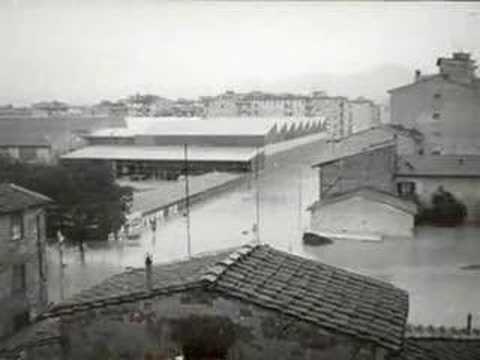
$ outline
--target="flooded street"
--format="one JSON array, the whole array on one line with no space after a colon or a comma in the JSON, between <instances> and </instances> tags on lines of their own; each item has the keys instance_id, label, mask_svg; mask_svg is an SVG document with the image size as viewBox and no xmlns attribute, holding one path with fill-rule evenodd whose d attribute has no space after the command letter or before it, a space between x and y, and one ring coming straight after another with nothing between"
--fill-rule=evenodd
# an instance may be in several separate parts
<instances>
[{"instance_id":1,"label":"flooded street","mask_svg":"<svg viewBox=\"0 0 480 360\"><path fill-rule=\"evenodd\" d=\"M317 198L318 186L317 173L309 167L325 145L320 141L267 159L266 169L260 176L259 184L260 198L260 240L281 249L286 250L330 264L347 268L388 281L410 292L410 322L427 324L464 326L468 312L473 312L474 320L480 320L480 294L477 287L480 282L480 271L461 270L462 266L480 263L480 228L441 229L428 227L418 227L415 240L389 240L382 242L337 241L332 245L314 248L302 246L301 235L308 225L309 215L305 209ZM147 229L140 240L89 244L83 258L77 248L65 248L64 253L64 271L62 287L59 253L55 247L49 247L49 297L52 302L71 296L75 292L95 284L107 277L128 267L143 266L146 251L152 253L155 264L187 257L187 242L186 219L180 215L158 225L155 234ZM256 218L256 202L255 183L251 182L235 190L194 206L191 210L191 241L192 253L197 254L236 246L254 239L251 230Z\"/></svg>"}]
</instances>

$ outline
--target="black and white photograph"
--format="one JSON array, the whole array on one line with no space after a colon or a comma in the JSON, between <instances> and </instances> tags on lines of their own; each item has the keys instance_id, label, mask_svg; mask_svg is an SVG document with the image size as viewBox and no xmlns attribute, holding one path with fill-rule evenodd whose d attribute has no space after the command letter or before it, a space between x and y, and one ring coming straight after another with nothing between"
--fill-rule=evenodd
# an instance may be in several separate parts
<instances>
[{"instance_id":1,"label":"black and white photograph","mask_svg":"<svg viewBox=\"0 0 480 360\"><path fill-rule=\"evenodd\" d=\"M480 2L342 1L2 0L0 4L0 319L0 360L480 360L480 69Z\"/></svg>"}]
</instances>

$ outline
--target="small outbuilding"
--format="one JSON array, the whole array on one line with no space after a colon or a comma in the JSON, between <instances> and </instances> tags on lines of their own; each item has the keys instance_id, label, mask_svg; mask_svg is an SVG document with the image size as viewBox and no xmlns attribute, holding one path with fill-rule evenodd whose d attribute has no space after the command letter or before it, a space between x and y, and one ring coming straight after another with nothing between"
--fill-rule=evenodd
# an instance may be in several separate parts
<instances>
[{"instance_id":1,"label":"small outbuilding","mask_svg":"<svg viewBox=\"0 0 480 360\"><path fill-rule=\"evenodd\" d=\"M417 212L417 205L409 200L402 199L389 193L371 188L361 188L336 195L318 201L309 207L311 214L311 231L330 238L353 238L365 240L380 240L385 237L412 237L413 233L415 216Z\"/></svg>"}]
</instances>

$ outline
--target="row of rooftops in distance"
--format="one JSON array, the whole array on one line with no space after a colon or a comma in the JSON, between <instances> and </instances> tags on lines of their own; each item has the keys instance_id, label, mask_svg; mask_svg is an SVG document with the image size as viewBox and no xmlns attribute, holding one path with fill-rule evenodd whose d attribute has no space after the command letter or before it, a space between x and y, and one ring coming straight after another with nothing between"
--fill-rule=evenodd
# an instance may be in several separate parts
<instances>
[{"instance_id":1,"label":"row of rooftops in distance","mask_svg":"<svg viewBox=\"0 0 480 360\"><path fill-rule=\"evenodd\" d=\"M373 101L361 96L354 99L349 99L345 96L335 96L329 95L324 91L314 91L310 94L279 93L273 93L258 91L254 91L243 93L239 93L229 90L224 93L216 96L204 96L200 97L200 101L206 104L217 99L233 99L240 103L255 101L295 101L299 100L307 102L316 99L331 99L342 100L357 103L369 103L373 105Z\"/></svg>"}]
</instances>

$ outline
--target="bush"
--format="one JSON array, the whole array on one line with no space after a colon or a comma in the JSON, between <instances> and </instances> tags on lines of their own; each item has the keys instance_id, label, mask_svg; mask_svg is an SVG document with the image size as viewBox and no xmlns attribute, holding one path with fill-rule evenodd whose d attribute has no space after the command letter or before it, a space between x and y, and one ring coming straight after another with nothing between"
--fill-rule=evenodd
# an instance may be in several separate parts
<instances>
[{"instance_id":1,"label":"bush","mask_svg":"<svg viewBox=\"0 0 480 360\"><path fill-rule=\"evenodd\" d=\"M458 200L449 192L444 190L441 185L432 196L432 206L430 207L421 208L418 217L418 222L423 223L428 223L440 226L446 226L448 227L461 225L467 216L467 208L462 202Z\"/></svg>"}]
</instances>

